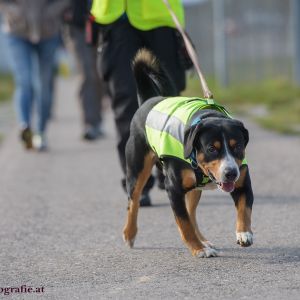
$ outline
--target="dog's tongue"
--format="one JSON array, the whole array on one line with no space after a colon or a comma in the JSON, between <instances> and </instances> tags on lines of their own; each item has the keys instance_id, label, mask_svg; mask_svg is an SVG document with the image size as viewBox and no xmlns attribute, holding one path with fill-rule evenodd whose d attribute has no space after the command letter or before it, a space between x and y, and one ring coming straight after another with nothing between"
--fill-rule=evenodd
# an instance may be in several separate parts
<instances>
[{"instance_id":1,"label":"dog's tongue","mask_svg":"<svg viewBox=\"0 0 300 300\"><path fill-rule=\"evenodd\" d=\"M234 189L234 182L227 182L225 183L221 183L221 189L225 192L232 192Z\"/></svg>"}]
</instances>

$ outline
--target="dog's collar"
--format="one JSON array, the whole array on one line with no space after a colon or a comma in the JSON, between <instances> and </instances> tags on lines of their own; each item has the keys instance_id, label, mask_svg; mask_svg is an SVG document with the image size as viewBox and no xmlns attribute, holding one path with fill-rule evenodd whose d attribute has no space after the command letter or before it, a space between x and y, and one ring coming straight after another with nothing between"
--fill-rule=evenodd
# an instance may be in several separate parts
<instances>
[{"instance_id":1,"label":"dog's collar","mask_svg":"<svg viewBox=\"0 0 300 300\"><path fill-rule=\"evenodd\" d=\"M189 158L191 162L191 165L193 169L197 169L199 168L196 157L196 150L194 147Z\"/></svg>"},{"instance_id":2,"label":"dog's collar","mask_svg":"<svg viewBox=\"0 0 300 300\"><path fill-rule=\"evenodd\" d=\"M194 147L189 157L190 161L191 161L191 165L193 169L197 169L199 168L196 157L196 150ZM191 126L195 126L199 124L200 123L202 119L199 116L197 117L192 121Z\"/></svg>"},{"instance_id":3,"label":"dog's collar","mask_svg":"<svg viewBox=\"0 0 300 300\"><path fill-rule=\"evenodd\" d=\"M196 185L200 187L201 187L206 185L207 183L212 181L210 177L205 175L202 171L198 165L196 158L196 149L194 148L190 156L191 165L194 170L195 174L196 174L197 182L200 182ZM200 173L201 175L201 176L199 175Z\"/></svg>"},{"instance_id":4,"label":"dog's collar","mask_svg":"<svg viewBox=\"0 0 300 300\"><path fill-rule=\"evenodd\" d=\"M212 180L207 176L203 174L200 170L196 157L197 156L197 152L195 148L194 147L189 157L191 164L192 168L193 168L197 178L201 180L201 183L199 184L196 185L198 186L204 186L209 182ZM192 121L191 126L195 126L199 124L202 120L199 116ZM202 174L201 179L199 175L200 172Z\"/></svg>"},{"instance_id":5,"label":"dog's collar","mask_svg":"<svg viewBox=\"0 0 300 300\"><path fill-rule=\"evenodd\" d=\"M198 116L192 121L190 126L195 126L199 124L202 120L203 119L199 116Z\"/></svg>"}]
</instances>

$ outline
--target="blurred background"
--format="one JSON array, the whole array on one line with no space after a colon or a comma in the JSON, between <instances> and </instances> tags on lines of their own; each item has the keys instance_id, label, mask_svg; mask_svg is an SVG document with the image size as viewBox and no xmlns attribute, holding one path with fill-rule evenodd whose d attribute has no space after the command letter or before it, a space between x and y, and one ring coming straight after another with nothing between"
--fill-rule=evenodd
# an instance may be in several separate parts
<instances>
[{"instance_id":1,"label":"blurred background","mask_svg":"<svg viewBox=\"0 0 300 300\"><path fill-rule=\"evenodd\" d=\"M283 133L300 134L300 90L298 86L300 82L300 2L296 0L251 0L184 0L186 18L186 29L191 37L196 48L201 66L216 100L228 106L234 112L246 114L263 126ZM2 33L0 33L0 100L10 99L13 88L11 77L9 73L9 62L6 48L4 45ZM65 75L74 72L74 66L69 54L63 49L59 54L60 66L60 72ZM185 94L201 96L200 84L196 76L190 74Z\"/></svg>"},{"instance_id":2,"label":"blurred background","mask_svg":"<svg viewBox=\"0 0 300 300\"><path fill-rule=\"evenodd\" d=\"M218 101L227 105L234 111L248 115L263 126L284 133L300 134L300 95L298 86L300 82L300 25L299 21L300 9L300 1L296 0L254 0L250 1L244 0L186 0L185 4L186 14L186 27L197 49L199 60L204 72L209 79L209 85ZM198 82L190 79L186 94L197 94L201 93Z\"/></svg>"}]
</instances>

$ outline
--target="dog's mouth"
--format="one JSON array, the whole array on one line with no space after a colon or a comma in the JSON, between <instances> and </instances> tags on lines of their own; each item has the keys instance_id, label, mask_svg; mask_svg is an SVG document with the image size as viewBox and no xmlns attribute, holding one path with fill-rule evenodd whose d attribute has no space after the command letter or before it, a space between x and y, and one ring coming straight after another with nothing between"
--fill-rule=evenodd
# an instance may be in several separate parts
<instances>
[{"instance_id":1,"label":"dog's mouth","mask_svg":"<svg viewBox=\"0 0 300 300\"><path fill-rule=\"evenodd\" d=\"M208 175L211 180L216 184L217 184L218 188L223 191L229 193L233 191L235 187L235 183L234 181L230 182L221 182L217 181L213 174L208 170Z\"/></svg>"}]
</instances>

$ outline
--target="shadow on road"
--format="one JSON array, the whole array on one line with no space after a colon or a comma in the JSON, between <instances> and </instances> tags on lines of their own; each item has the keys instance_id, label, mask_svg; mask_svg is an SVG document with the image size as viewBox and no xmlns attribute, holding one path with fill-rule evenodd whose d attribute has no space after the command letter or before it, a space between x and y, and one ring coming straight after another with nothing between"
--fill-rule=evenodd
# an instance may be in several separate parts
<instances>
[{"instance_id":1,"label":"shadow on road","mask_svg":"<svg viewBox=\"0 0 300 300\"><path fill-rule=\"evenodd\" d=\"M239 259L256 260L264 261L269 264L273 264L296 263L300 263L300 247L274 247L270 245L270 247L257 247L253 246L252 248L247 248L247 257L241 255L239 256L236 252L237 248L229 247L231 248L225 248L221 249L222 254L223 253L222 257L231 258L235 260ZM235 252L235 255L226 255L226 253L232 253Z\"/></svg>"}]
</instances>

